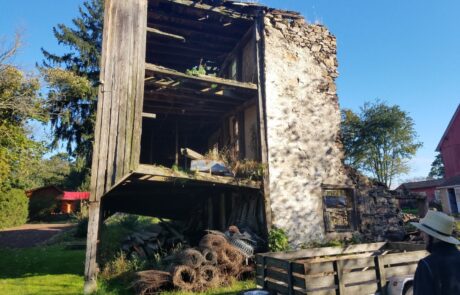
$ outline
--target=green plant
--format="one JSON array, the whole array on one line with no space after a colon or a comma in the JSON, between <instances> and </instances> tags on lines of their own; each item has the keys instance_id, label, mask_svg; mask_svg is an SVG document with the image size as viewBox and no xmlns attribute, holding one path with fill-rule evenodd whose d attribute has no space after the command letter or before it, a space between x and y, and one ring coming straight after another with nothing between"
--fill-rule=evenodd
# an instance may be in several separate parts
<instances>
[{"instance_id":1,"label":"green plant","mask_svg":"<svg viewBox=\"0 0 460 295\"><path fill-rule=\"evenodd\" d=\"M40 194L36 196L31 197L29 201L29 218L32 220L44 220L50 217L52 213L56 211L58 207L58 202L56 201L56 197L52 194L47 194L43 193L45 194Z\"/></svg>"},{"instance_id":2,"label":"green plant","mask_svg":"<svg viewBox=\"0 0 460 295\"><path fill-rule=\"evenodd\" d=\"M0 192L0 229L22 225L22 224L26 223L28 214L28 199L23 191L18 189L12 189L5 192Z\"/></svg>"},{"instance_id":3,"label":"green plant","mask_svg":"<svg viewBox=\"0 0 460 295\"><path fill-rule=\"evenodd\" d=\"M112 260L106 263L103 269L101 274L102 278L108 280L119 277L128 275L131 273L145 269L146 261L135 257L128 259L124 253L120 251Z\"/></svg>"},{"instance_id":4,"label":"green plant","mask_svg":"<svg viewBox=\"0 0 460 295\"><path fill-rule=\"evenodd\" d=\"M206 67L200 64L199 66L196 66L190 69L187 69L186 72L187 75L196 76L205 75L207 74Z\"/></svg>"},{"instance_id":5,"label":"green plant","mask_svg":"<svg viewBox=\"0 0 460 295\"><path fill-rule=\"evenodd\" d=\"M289 250L289 243L287 235L283 229L276 228L272 228L269 233L268 239L269 243L269 247L270 251L274 252L285 251Z\"/></svg>"}]
</instances>

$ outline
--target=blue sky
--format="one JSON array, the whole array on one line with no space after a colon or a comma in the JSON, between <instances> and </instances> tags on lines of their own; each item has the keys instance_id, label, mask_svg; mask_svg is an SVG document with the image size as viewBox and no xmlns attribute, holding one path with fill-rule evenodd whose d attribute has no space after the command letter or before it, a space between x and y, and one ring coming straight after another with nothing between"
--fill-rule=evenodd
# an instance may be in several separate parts
<instances>
[{"instance_id":1,"label":"blue sky","mask_svg":"<svg viewBox=\"0 0 460 295\"><path fill-rule=\"evenodd\" d=\"M435 154L434 150L460 100L460 1L456 0L429 1L425 0L382 0L378 1L358 0L264 0L264 4L279 8L299 11L311 22L321 22L337 37L340 76L337 81L341 106L357 110L367 101L378 99L399 105L413 117L420 140L424 145L411 162L411 174L401 177L403 180L427 175ZM35 63L41 60L40 47L57 52L62 50L57 44L52 34L52 27L58 23L70 23L71 18L77 15L82 0L36 0L27 2L0 0L0 36L11 36L17 27L23 30L26 44L15 61L27 70L33 70Z\"/></svg>"}]
</instances>

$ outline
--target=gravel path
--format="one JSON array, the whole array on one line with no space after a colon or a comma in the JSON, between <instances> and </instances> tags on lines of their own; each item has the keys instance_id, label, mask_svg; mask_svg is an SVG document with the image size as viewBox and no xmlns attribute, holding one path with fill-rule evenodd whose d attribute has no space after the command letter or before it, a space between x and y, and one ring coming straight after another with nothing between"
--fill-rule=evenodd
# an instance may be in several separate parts
<instances>
[{"instance_id":1,"label":"gravel path","mask_svg":"<svg viewBox=\"0 0 460 295\"><path fill-rule=\"evenodd\" d=\"M75 224L27 224L22 226L3 230L0 230L0 248L23 248L32 247L42 243L46 241L55 235L63 231L68 230L75 226Z\"/></svg>"}]
</instances>

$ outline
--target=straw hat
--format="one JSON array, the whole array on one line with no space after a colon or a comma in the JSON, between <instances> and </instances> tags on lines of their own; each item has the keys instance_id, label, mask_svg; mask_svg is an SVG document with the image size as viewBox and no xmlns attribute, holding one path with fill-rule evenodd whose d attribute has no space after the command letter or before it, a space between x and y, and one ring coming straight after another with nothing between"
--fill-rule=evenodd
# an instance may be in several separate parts
<instances>
[{"instance_id":1,"label":"straw hat","mask_svg":"<svg viewBox=\"0 0 460 295\"><path fill-rule=\"evenodd\" d=\"M415 226L415 227L431 236L445 242L452 244L459 245L460 241L452 236L453 230L455 223L455 219L441 212L429 210L424 218L420 220L420 223L412 222L410 223Z\"/></svg>"}]
</instances>

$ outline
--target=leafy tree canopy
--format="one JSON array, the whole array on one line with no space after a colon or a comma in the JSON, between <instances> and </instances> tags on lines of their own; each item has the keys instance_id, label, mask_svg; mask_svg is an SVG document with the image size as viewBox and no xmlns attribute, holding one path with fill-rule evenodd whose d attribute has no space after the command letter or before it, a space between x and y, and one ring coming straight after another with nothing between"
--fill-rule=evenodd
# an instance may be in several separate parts
<instances>
[{"instance_id":1,"label":"leafy tree canopy","mask_svg":"<svg viewBox=\"0 0 460 295\"><path fill-rule=\"evenodd\" d=\"M29 188L30 167L37 164L40 160L45 150L43 143L34 141L31 137L27 123L30 119L45 121L46 117L44 112L43 105L38 93L40 87L39 80L35 77L27 75L11 63L11 60L15 55L21 44L21 39L18 33L12 45L0 44L0 79L0 191L7 191L13 188Z\"/></svg>"},{"instance_id":2,"label":"leafy tree canopy","mask_svg":"<svg viewBox=\"0 0 460 295\"><path fill-rule=\"evenodd\" d=\"M417 141L417 136L412 118L397 105L391 106L379 101L373 103L367 103L361 108L359 114L347 109L342 111L342 137L345 153L345 163L355 168L369 173L378 181L385 184L390 188L393 179L397 176L408 172L407 160L414 156L418 148L423 145Z\"/></svg>"},{"instance_id":3,"label":"leafy tree canopy","mask_svg":"<svg viewBox=\"0 0 460 295\"><path fill-rule=\"evenodd\" d=\"M439 153L434 160L431 165L431 169L429 173L428 178L436 178L434 179L444 178L445 174L445 170L443 161L442 157L443 156Z\"/></svg>"}]
</instances>

